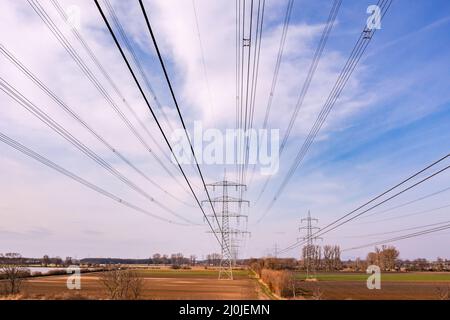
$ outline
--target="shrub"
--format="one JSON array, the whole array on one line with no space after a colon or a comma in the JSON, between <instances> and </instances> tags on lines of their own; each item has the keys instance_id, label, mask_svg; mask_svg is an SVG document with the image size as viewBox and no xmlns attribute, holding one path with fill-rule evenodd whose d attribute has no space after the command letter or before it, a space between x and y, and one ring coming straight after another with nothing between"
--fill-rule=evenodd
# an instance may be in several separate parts
<instances>
[{"instance_id":1,"label":"shrub","mask_svg":"<svg viewBox=\"0 0 450 320\"><path fill-rule=\"evenodd\" d=\"M293 297L295 290L295 281L292 272L284 270L279 271L277 270L261 269L261 279L266 283L270 290L279 296L284 297Z\"/></svg>"},{"instance_id":2,"label":"shrub","mask_svg":"<svg viewBox=\"0 0 450 320\"><path fill-rule=\"evenodd\" d=\"M101 273L100 277L100 281L104 286L110 299L117 300L130 299L134 300L140 298L143 288L143 279L139 276L137 272L130 270L110 269L112 270L106 271Z\"/></svg>"}]
</instances>

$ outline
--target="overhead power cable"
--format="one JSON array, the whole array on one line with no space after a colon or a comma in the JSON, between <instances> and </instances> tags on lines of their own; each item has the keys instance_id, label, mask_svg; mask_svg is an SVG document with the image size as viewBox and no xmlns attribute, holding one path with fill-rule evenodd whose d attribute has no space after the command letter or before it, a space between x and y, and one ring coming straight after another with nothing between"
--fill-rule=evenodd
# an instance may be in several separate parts
<instances>
[{"instance_id":1,"label":"overhead power cable","mask_svg":"<svg viewBox=\"0 0 450 320\"><path fill-rule=\"evenodd\" d=\"M413 216L420 215L427 213L433 212L447 208L450 208L450 204L445 204L447 205L437 207L430 209L422 210L411 213L406 214L402 215L397 215L393 217L382 219L374 221L367 221L359 224L371 224L388 221L396 220L404 218Z\"/></svg>"},{"instance_id":2,"label":"overhead power cable","mask_svg":"<svg viewBox=\"0 0 450 320\"><path fill-rule=\"evenodd\" d=\"M265 5L265 0L263 0L261 5L261 0L259 0L258 3L256 24L254 49L253 51L251 83L248 120L246 119L244 130L245 133L253 129L253 125L254 115L256 100L256 95L259 73L259 65L261 49L262 36L264 19ZM249 149L251 145L252 138L252 134L245 134L244 155L243 174L242 183L245 184L247 179L247 174L249 162ZM241 190L241 198L242 196L243 190Z\"/></svg>"},{"instance_id":3,"label":"overhead power cable","mask_svg":"<svg viewBox=\"0 0 450 320\"><path fill-rule=\"evenodd\" d=\"M383 235L393 234L401 232L414 230L426 228L426 227L437 226L450 223L450 221L443 221L445 222L440 222L431 224L423 225L412 227L383 232L375 233L361 235L349 236L344 237L346 238L362 238L373 237Z\"/></svg>"},{"instance_id":4,"label":"overhead power cable","mask_svg":"<svg viewBox=\"0 0 450 320\"><path fill-rule=\"evenodd\" d=\"M0 53L4 55L17 69L25 75L33 82L57 104L61 108L71 117L78 122L96 138L100 142L104 145L120 159L146 180L165 194L178 202L186 205L192 207L192 205L184 201L165 189L137 167L115 147L114 147L108 142L84 120L71 108L54 92L49 89L42 81L25 66L8 50L0 43Z\"/></svg>"},{"instance_id":5,"label":"overhead power cable","mask_svg":"<svg viewBox=\"0 0 450 320\"><path fill-rule=\"evenodd\" d=\"M261 222L267 214L272 208L302 162L320 130L326 119L346 85L349 79L369 44L375 33L376 29L369 29L365 26L359 37L359 38L333 87L313 126L303 144L294 159L294 161L281 183L267 207L263 212L262 216L258 219L257 223ZM380 0L378 3L381 13L381 19L383 19L389 8L393 0Z\"/></svg>"},{"instance_id":6,"label":"overhead power cable","mask_svg":"<svg viewBox=\"0 0 450 320\"><path fill-rule=\"evenodd\" d=\"M79 42L88 54L91 59L111 86L116 94L120 97L127 109L133 116L140 126L146 133L158 149L160 151L161 155L165 157L165 153L160 145L153 136L146 125L143 122L132 107L130 105L125 97L112 77L97 57L92 49L82 35L70 22L70 20L65 12L58 2L57 0L51 0L53 5L61 17L72 32L75 37ZM157 102L158 106L163 111L159 101L151 86L147 87L151 92L153 96L153 99ZM166 156L166 162L171 163L170 159Z\"/></svg>"},{"instance_id":7,"label":"overhead power cable","mask_svg":"<svg viewBox=\"0 0 450 320\"><path fill-rule=\"evenodd\" d=\"M111 97L105 88L101 84L91 70L70 43L41 5L38 0L27 0L29 4L36 13L48 28L56 39L75 62L82 72L89 80L104 98L126 126L142 145L153 157L158 163L171 177L180 187L187 192L172 172L168 168L165 163L172 163L169 159L163 161L152 149L121 110Z\"/></svg>"},{"instance_id":8,"label":"overhead power cable","mask_svg":"<svg viewBox=\"0 0 450 320\"><path fill-rule=\"evenodd\" d=\"M153 89L141 63L139 58L136 53L129 39L124 30L123 26L118 17L114 8L109 1L105 1L106 7L110 16L111 16L114 25L127 49L127 51L131 53L131 56L135 66L137 67L138 71L142 78L147 89L151 94L152 98L165 121L171 132L173 132L173 128L169 119L164 109L156 95L154 89Z\"/></svg>"},{"instance_id":9,"label":"overhead power cable","mask_svg":"<svg viewBox=\"0 0 450 320\"><path fill-rule=\"evenodd\" d=\"M349 248L346 248L341 251L347 251L354 250L363 248L375 246L388 243L399 241L403 240L417 237L450 229L450 224L446 224L446 225L441 226L424 230L418 232L406 234L404 235L392 238L369 243L362 245Z\"/></svg>"},{"instance_id":10,"label":"overhead power cable","mask_svg":"<svg viewBox=\"0 0 450 320\"><path fill-rule=\"evenodd\" d=\"M194 159L200 177L214 216L219 228L220 232L222 232L218 218L207 187L201 170L189 135L177 100L163 59L152 28L144 5L142 0L139 0L139 3L151 38L158 57L160 63L168 86L180 120L185 133L186 138L190 146L190 149ZM227 247L226 250L231 254L230 248Z\"/></svg>"},{"instance_id":11,"label":"overhead power cable","mask_svg":"<svg viewBox=\"0 0 450 320\"><path fill-rule=\"evenodd\" d=\"M371 217L371 216L383 214L409 205L435 196L450 190L450 186L441 190L434 192L431 193L413 200L400 204L390 208L367 215L363 218Z\"/></svg>"},{"instance_id":12,"label":"overhead power cable","mask_svg":"<svg viewBox=\"0 0 450 320\"><path fill-rule=\"evenodd\" d=\"M161 202L157 200L141 188L124 176L109 163L75 137L68 131L45 112L19 92L1 77L0 78L0 89L37 118L59 135L74 146L88 157L124 183L133 190L151 202L175 216L189 223L194 224L195 223L178 214Z\"/></svg>"},{"instance_id":13,"label":"overhead power cable","mask_svg":"<svg viewBox=\"0 0 450 320\"><path fill-rule=\"evenodd\" d=\"M192 0L192 5L194 14L196 30L197 32L197 37L198 37L201 56L202 65L203 69L203 73L205 80L206 86L208 93L209 103L209 107L211 111L213 120L216 121L216 109L210 84L207 70L205 57L202 39L201 36L197 11L195 0Z\"/></svg>"},{"instance_id":14,"label":"overhead power cable","mask_svg":"<svg viewBox=\"0 0 450 320\"><path fill-rule=\"evenodd\" d=\"M317 47L312 60L307 74L302 86L297 102L290 118L289 123L282 140L279 152L279 156L281 156L285 148L293 127L296 121L299 112L302 106L307 93L323 53L324 49L329 37L342 2L342 0L334 0L334 1ZM258 202L267 187L271 177L272 176L268 175L257 199ZM254 174L255 169L254 165L252 174Z\"/></svg>"},{"instance_id":15,"label":"overhead power cable","mask_svg":"<svg viewBox=\"0 0 450 320\"><path fill-rule=\"evenodd\" d=\"M21 152L31 158L62 174L83 185L90 189L99 193L129 208L139 212L156 219L172 224L180 225L184 225L186 224L179 223L154 214L147 210L141 208L105 190L90 182L67 170L46 158L21 144L0 132L0 141Z\"/></svg>"},{"instance_id":16,"label":"overhead power cable","mask_svg":"<svg viewBox=\"0 0 450 320\"><path fill-rule=\"evenodd\" d=\"M268 122L272 104L278 80L278 76L281 64L283 59L283 55L287 34L290 22L293 5L294 1L293 0L289 0L287 6L283 25L277 57L274 70L268 101L266 108L263 124L262 128L266 130Z\"/></svg>"},{"instance_id":17,"label":"overhead power cable","mask_svg":"<svg viewBox=\"0 0 450 320\"><path fill-rule=\"evenodd\" d=\"M212 230L215 237L222 249L222 242L217 235L213 226L209 220L198 198L193 189L191 184L179 162L165 133L160 124L158 119L151 106L129 62L112 29L110 24L103 11L98 1L99 0L95 0L96 5L99 12L109 32L113 39L116 46L120 52L122 57L128 68L137 86L159 129L170 151L174 157L181 172L183 176L203 215L211 230ZM218 227L221 233L220 223L218 224ZM216 215L216 221L218 221ZM227 250L229 251L229 247Z\"/></svg>"},{"instance_id":18,"label":"overhead power cable","mask_svg":"<svg viewBox=\"0 0 450 320\"><path fill-rule=\"evenodd\" d=\"M377 196L366 202L362 205L337 219L312 234L311 237L319 237L343 225L376 208L410 190L417 186L442 173L450 168L449 165L429 175L389 197L354 215L355 213L379 199L406 183L412 180L433 167L450 157L450 153L439 159L395 185ZM304 244L305 240L298 241L282 250L280 251L283 252L288 251ZM348 216L349 218L344 221Z\"/></svg>"}]
</instances>

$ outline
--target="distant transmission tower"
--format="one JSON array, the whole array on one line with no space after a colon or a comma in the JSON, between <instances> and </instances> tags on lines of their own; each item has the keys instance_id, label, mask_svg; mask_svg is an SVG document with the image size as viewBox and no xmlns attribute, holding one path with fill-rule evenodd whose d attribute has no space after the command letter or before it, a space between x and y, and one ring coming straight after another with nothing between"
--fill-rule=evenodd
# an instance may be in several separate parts
<instances>
[{"instance_id":1,"label":"distant transmission tower","mask_svg":"<svg viewBox=\"0 0 450 320\"><path fill-rule=\"evenodd\" d=\"M241 207L242 203L247 203L248 206L250 201L240 198L230 197L228 194L228 187L235 187L236 191L247 186L246 185L226 180L226 172L223 181L216 182L211 184L207 184L208 187L212 187L214 192L217 187L222 189L222 195L218 197L211 199L212 205L221 204L221 211L216 214L221 224L220 228L213 231L221 235L222 247L222 253L219 272L219 279L233 279L232 269L235 264L235 261L237 257L237 237L250 233L239 229L230 227L230 218L236 219L237 223L242 218L247 219L247 216L239 213L230 211L229 206L230 203L236 204ZM206 204L210 200L205 200L201 202ZM212 215L207 215L210 217L215 217Z\"/></svg>"},{"instance_id":2,"label":"distant transmission tower","mask_svg":"<svg viewBox=\"0 0 450 320\"><path fill-rule=\"evenodd\" d=\"M306 246L303 247L303 255L304 261L306 268L306 278L309 278L311 273L315 274L315 269L316 261L318 257L316 256L321 253L317 251L317 247L314 244L315 241L322 238L312 236L314 230L319 230L319 227L313 226L313 222L318 223L318 219L312 218L309 210L306 218L302 218L301 221L302 225L306 221L306 227L300 227L299 230L301 233L301 230L306 230L306 236L301 239L306 240Z\"/></svg>"},{"instance_id":3,"label":"distant transmission tower","mask_svg":"<svg viewBox=\"0 0 450 320\"><path fill-rule=\"evenodd\" d=\"M278 254L279 250L277 243L275 243L274 246L273 252L274 258L278 258Z\"/></svg>"}]
</instances>

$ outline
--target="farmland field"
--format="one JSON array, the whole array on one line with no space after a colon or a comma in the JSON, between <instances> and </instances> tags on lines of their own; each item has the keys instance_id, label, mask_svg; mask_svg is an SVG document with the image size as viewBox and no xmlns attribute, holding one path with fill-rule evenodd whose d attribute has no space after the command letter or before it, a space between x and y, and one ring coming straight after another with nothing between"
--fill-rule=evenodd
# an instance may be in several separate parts
<instances>
[{"instance_id":1,"label":"farmland field","mask_svg":"<svg viewBox=\"0 0 450 320\"><path fill-rule=\"evenodd\" d=\"M439 299L439 291L450 289L450 273L412 272L410 273L382 273L381 278L381 290L369 290L366 285L366 281L369 275L361 273L320 273L316 275L317 281L304 281L305 275L301 273L296 274L297 284L307 295L311 295L315 292L319 292L321 299L372 299L376 300L395 299Z\"/></svg>"},{"instance_id":2,"label":"farmland field","mask_svg":"<svg viewBox=\"0 0 450 320\"><path fill-rule=\"evenodd\" d=\"M235 281L217 280L218 272L214 270L195 269L187 270L155 269L141 269L137 271L144 280L144 285L142 299L221 299L230 299L234 300L245 299L264 299L265 297L255 279L250 278L248 271L242 270L236 270L234 274ZM106 299L107 295L99 279L98 273L90 273L88 274L82 274L81 283L81 290L68 290L66 287L67 276L63 275L39 277L30 279L25 282L23 288L24 297L36 299L73 298Z\"/></svg>"},{"instance_id":3,"label":"farmland field","mask_svg":"<svg viewBox=\"0 0 450 320\"><path fill-rule=\"evenodd\" d=\"M309 299L314 298L338 300L351 299L360 300L417 299L439 299L440 294L450 289L450 273L435 272L381 273L381 290L369 290L366 285L366 281L369 275L362 273L348 273L344 272L324 273L317 273L315 281L305 281L305 274L299 272L295 274L297 289L297 299ZM140 267L135 270L143 281L143 288L140 299L169 299L173 300L196 299L226 299L237 300L246 299L251 300L276 298L253 277L253 273L247 270L234 270L234 281L217 280L218 270L199 268L188 269L152 268ZM67 275L54 275L30 278L24 281L20 298L29 299L109 299L97 272L82 274L81 280L81 290L68 290L66 286Z\"/></svg>"}]
</instances>

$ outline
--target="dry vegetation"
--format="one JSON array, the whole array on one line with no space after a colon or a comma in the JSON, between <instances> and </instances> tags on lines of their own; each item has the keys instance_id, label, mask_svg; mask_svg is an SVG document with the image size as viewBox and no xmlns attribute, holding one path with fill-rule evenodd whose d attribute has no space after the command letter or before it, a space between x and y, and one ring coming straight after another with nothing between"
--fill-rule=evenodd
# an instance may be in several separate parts
<instances>
[{"instance_id":1,"label":"dry vegetation","mask_svg":"<svg viewBox=\"0 0 450 320\"><path fill-rule=\"evenodd\" d=\"M30 275L29 270L21 266L21 261L22 257L18 254L14 253L9 253L4 256L8 262L1 265L0 268L0 276L1 274L0 283L0 295L15 295L19 293L21 289L22 283L24 278Z\"/></svg>"},{"instance_id":2,"label":"dry vegetation","mask_svg":"<svg viewBox=\"0 0 450 320\"><path fill-rule=\"evenodd\" d=\"M177 300L182 299L207 300L214 299L239 300L248 300L267 299L266 295L261 292L257 282L250 278L247 270L236 270L234 281L217 280L218 270L214 270L197 267L188 270L184 269L175 270L168 267L163 267L156 269L142 267L138 269L116 269L100 272L94 272L82 274L81 283L81 290L68 290L66 284L68 274L36 277L24 279L22 289L20 294L0 297L0 299L32 299L36 300L83 299L142 299L146 300L161 299Z\"/></svg>"},{"instance_id":3,"label":"dry vegetation","mask_svg":"<svg viewBox=\"0 0 450 320\"><path fill-rule=\"evenodd\" d=\"M135 300L140 298L142 294L143 286L143 278L139 277L138 272L131 270L122 270L119 268L111 269L107 271L102 272L99 277L102 284L106 290L108 295L109 299L116 300Z\"/></svg>"},{"instance_id":4,"label":"dry vegetation","mask_svg":"<svg viewBox=\"0 0 450 320\"><path fill-rule=\"evenodd\" d=\"M298 289L297 284L294 273L290 271L284 270L276 270L262 269L260 273L260 278L268 287L273 293L280 297L287 298L295 298L297 294Z\"/></svg>"}]
</instances>

